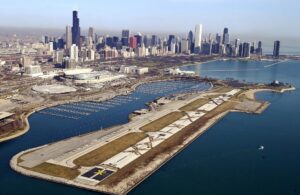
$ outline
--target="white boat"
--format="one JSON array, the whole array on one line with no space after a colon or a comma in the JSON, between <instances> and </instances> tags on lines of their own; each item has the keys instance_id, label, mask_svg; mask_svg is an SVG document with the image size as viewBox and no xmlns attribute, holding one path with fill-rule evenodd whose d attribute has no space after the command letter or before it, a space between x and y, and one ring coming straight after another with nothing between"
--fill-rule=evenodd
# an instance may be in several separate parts
<instances>
[{"instance_id":1,"label":"white boat","mask_svg":"<svg viewBox=\"0 0 300 195\"><path fill-rule=\"evenodd\" d=\"M264 146L261 146L257 149L261 150L264 150Z\"/></svg>"}]
</instances>

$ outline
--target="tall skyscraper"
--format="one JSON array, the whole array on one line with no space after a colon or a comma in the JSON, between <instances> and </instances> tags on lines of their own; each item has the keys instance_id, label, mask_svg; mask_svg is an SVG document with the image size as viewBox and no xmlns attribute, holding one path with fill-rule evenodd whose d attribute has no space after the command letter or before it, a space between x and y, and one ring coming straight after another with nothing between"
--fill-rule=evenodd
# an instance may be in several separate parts
<instances>
[{"instance_id":1,"label":"tall skyscraper","mask_svg":"<svg viewBox=\"0 0 300 195\"><path fill-rule=\"evenodd\" d=\"M221 44L222 40L221 34L220 36L217 32L216 37L216 42L219 44Z\"/></svg>"},{"instance_id":2,"label":"tall skyscraper","mask_svg":"<svg viewBox=\"0 0 300 195\"><path fill-rule=\"evenodd\" d=\"M89 27L88 33L88 37L91 37L94 42L95 40L95 31L93 27Z\"/></svg>"},{"instance_id":3,"label":"tall skyscraper","mask_svg":"<svg viewBox=\"0 0 300 195\"><path fill-rule=\"evenodd\" d=\"M256 50L256 54L261 56L262 54L262 43L260 40L258 43L258 48Z\"/></svg>"},{"instance_id":4,"label":"tall skyscraper","mask_svg":"<svg viewBox=\"0 0 300 195\"><path fill-rule=\"evenodd\" d=\"M137 46L140 47L141 47L143 42L143 38L141 34L139 33L138 35L134 35L134 37L136 37L137 42Z\"/></svg>"},{"instance_id":5,"label":"tall skyscraper","mask_svg":"<svg viewBox=\"0 0 300 195\"><path fill-rule=\"evenodd\" d=\"M189 53L190 50L189 45L189 40L187 39L182 39L181 42L181 53Z\"/></svg>"},{"instance_id":6,"label":"tall skyscraper","mask_svg":"<svg viewBox=\"0 0 300 195\"><path fill-rule=\"evenodd\" d=\"M78 12L74 10L73 13L73 20L72 35L72 43L77 45L79 47L81 46L80 41L80 22L78 16Z\"/></svg>"},{"instance_id":7,"label":"tall skyscraper","mask_svg":"<svg viewBox=\"0 0 300 195\"><path fill-rule=\"evenodd\" d=\"M199 53L201 52L202 36L202 24L197 24L195 28L195 41L194 45L195 44L194 46L195 50L194 48L195 53Z\"/></svg>"},{"instance_id":8,"label":"tall skyscraper","mask_svg":"<svg viewBox=\"0 0 300 195\"><path fill-rule=\"evenodd\" d=\"M223 34L223 38L222 42L225 46L226 45L230 43L229 32L228 28L224 28Z\"/></svg>"},{"instance_id":9,"label":"tall skyscraper","mask_svg":"<svg viewBox=\"0 0 300 195\"><path fill-rule=\"evenodd\" d=\"M171 47L172 43L176 44L175 43L175 35L169 35L168 42L167 43L168 47L168 51L171 51L172 48Z\"/></svg>"},{"instance_id":10,"label":"tall skyscraper","mask_svg":"<svg viewBox=\"0 0 300 195\"><path fill-rule=\"evenodd\" d=\"M138 48L137 47L137 39L134 35L134 37L130 37L130 47L134 49Z\"/></svg>"},{"instance_id":11,"label":"tall skyscraper","mask_svg":"<svg viewBox=\"0 0 300 195\"><path fill-rule=\"evenodd\" d=\"M130 32L127 28L126 30L122 30L122 38L129 38L130 36Z\"/></svg>"},{"instance_id":12,"label":"tall skyscraper","mask_svg":"<svg viewBox=\"0 0 300 195\"><path fill-rule=\"evenodd\" d=\"M68 26L66 26L66 48L69 50L71 48L72 44L72 33L71 28L68 24Z\"/></svg>"},{"instance_id":13,"label":"tall skyscraper","mask_svg":"<svg viewBox=\"0 0 300 195\"><path fill-rule=\"evenodd\" d=\"M194 43L193 45L194 40L192 39L194 39L193 32L191 31L189 31L188 35L188 39L189 49L192 54L194 50Z\"/></svg>"},{"instance_id":14,"label":"tall skyscraper","mask_svg":"<svg viewBox=\"0 0 300 195\"><path fill-rule=\"evenodd\" d=\"M251 44L247 42L246 42L244 43L243 44L243 50L242 57L247 57L245 58L250 57L250 46Z\"/></svg>"},{"instance_id":15,"label":"tall skyscraper","mask_svg":"<svg viewBox=\"0 0 300 195\"><path fill-rule=\"evenodd\" d=\"M123 46L128 46L129 44L130 31L128 30L122 30L121 41Z\"/></svg>"},{"instance_id":16,"label":"tall skyscraper","mask_svg":"<svg viewBox=\"0 0 300 195\"><path fill-rule=\"evenodd\" d=\"M278 40L274 42L273 57L275 58L279 58L280 52L280 40L279 42Z\"/></svg>"},{"instance_id":17,"label":"tall skyscraper","mask_svg":"<svg viewBox=\"0 0 300 195\"><path fill-rule=\"evenodd\" d=\"M153 46L157 46L158 44L158 36L156 35L152 35L151 42L152 47Z\"/></svg>"}]
</instances>

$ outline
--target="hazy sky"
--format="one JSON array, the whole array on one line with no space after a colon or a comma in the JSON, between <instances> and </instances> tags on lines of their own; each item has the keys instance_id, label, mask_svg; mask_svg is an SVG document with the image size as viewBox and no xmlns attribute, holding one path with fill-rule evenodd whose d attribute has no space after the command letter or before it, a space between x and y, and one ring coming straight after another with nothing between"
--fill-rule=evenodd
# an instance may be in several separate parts
<instances>
[{"instance_id":1,"label":"hazy sky","mask_svg":"<svg viewBox=\"0 0 300 195\"><path fill-rule=\"evenodd\" d=\"M72 18L71 13L74 8L79 10L80 24L83 29L93 25L98 30L120 30L127 27L133 31L150 32L167 32L182 33L194 28L195 24L202 23L204 32L209 33L221 32L225 26L229 27L231 33L253 34L273 36L300 37L300 10L300 0L0 0L1 5L0 18L0 26L23 27L62 28L71 23Z\"/></svg>"}]
</instances>

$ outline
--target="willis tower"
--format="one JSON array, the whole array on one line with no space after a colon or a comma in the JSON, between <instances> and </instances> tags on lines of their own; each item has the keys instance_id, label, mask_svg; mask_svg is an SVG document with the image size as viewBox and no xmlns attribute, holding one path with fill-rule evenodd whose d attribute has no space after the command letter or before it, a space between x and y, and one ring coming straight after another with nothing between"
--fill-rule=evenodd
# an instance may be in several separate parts
<instances>
[{"instance_id":1,"label":"willis tower","mask_svg":"<svg viewBox=\"0 0 300 195\"><path fill-rule=\"evenodd\" d=\"M78 13L77 11L73 11L73 20L72 35L72 43L77 45L79 48L81 44L80 43L80 29L79 22Z\"/></svg>"}]
</instances>

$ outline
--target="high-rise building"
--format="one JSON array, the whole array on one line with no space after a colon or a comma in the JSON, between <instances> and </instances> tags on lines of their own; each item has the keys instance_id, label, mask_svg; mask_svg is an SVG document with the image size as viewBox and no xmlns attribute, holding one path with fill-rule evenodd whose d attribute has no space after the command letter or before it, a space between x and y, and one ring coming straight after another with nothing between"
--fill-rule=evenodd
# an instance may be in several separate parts
<instances>
[{"instance_id":1,"label":"high-rise building","mask_svg":"<svg viewBox=\"0 0 300 195\"><path fill-rule=\"evenodd\" d=\"M143 42L143 38L141 34L139 33L140 34L133 36L136 37L137 45L139 47L141 47Z\"/></svg>"},{"instance_id":2,"label":"high-rise building","mask_svg":"<svg viewBox=\"0 0 300 195\"><path fill-rule=\"evenodd\" d=\"M138 48L137 47L137 39L134 35L134 37L130 37L130 47L134 49Z\"/></svg>"},{"instance_id":3,"label":"high-rise building","mask_svg":"<svg viewBox=\"0 0 300 195\"><path fill-rule=\"evenodd\" d=\"M275 58L279 58L280 54L280 40L279 42L278 40L274 42L273 57Z\"/></svg>"},{"instance_id":4,"label":"high-rise building","mask_svg":"<svg viewBox=\"0 0 300 195\"><path fill-rule=\"evenodd\" d=\"M71 61L76 62L78 62L78 56L79 52L78 47L76 44L73 44L71 47L70 53L70 57Z\"/></svg>"},{"instance_id":5,"label":"high-rise building","mask_svg":"<svg viewBox=\"0 0 300 195\"><path fill-rule=\"evenodd\" d=\"M175 35L169 35L169 37L167 43L168 47L168 51L172 51L170 50L172 49L171 46L173 42L175 45Z\"/></svg>"},{"instance_id":6,"label":"high-rise building","mask_svg":"<svg viewBox=\"0 0 300 195\"><path fill-rule=\"evenodd\" d=\"M128 30L122 30L121 41L123 46L128 46L129 44L130 31Z\"/></svg>"},{"instance_id":7,"label":"high-rise building","mask_svg":"<svg viewBox=\"0 0 300 195\"><path fill-rule=\"evenodd\" d=\"M246 57L244 58L250 57L250 46L251 44L247 42L243 43L243 52L242 57Z\"/></svg>"},{"instance_id":8,"label":"high-rise building","mask_svg":"<svg viewBox=\"0 0 300 195\"><path fill-rule=\"evenodd\" d=\"M195 43L194 48L195 48L194 51L195 53L199 53L201 52L202 36L202 24L197 24L195 28L195 41L194 45Z\"/></svg>"},{"instance_id":9,"label":"high-rise building","mask_svg":"<svg viewBox=\"0 0 300 195\"><path fill-rule=\"evenodd\" d=\"M78 12L74 10L73 13L73 19L72 34L72 43L78 46L79 47L81 46L80 41L80 22L78 16Z\"/></svg>"},{"instance_id":10,"label":"high-rise building","mask_svg":"<svg viewBox=\"0 0 300 195\"><path fill-rule=\"evenodd\" d=\"M145 35L143 39L143 42L146 48L149 48L151 46L151 42L152 40L150 36L149 35Z\"/></svg>"},{"instance_id":11,"label":"high-rise building","mask_svg":"<svg viewBox=\"0 0 300 195\"><path fill-rule=\"evenodd\" d=\"M153 46L157 46L158 44L158 36L156 35L152 35L151 45Z\"/></svg>"},{"instance_id":12,"label":"high-rise building","mask_svg":"<svg viewBox=\"0 0 300 195\"><path fill-rule=\"evenodd\" d=\"M95 39L95 31L93 27L89 27L88 33L88 37L91 37L94 43Z\"/></svg>"},{"instance_id":13,"label":"high-rise building","mask_svg":"<svg viewBox=\"0 0 300 195\"><path fill-rule=\"evenodd\" d=\"M220 36L217 32L216 37L216 42L219 44L221 44L222 40L221 34Z\"/></svg>"},{"instance_id":14,"label":"high-rise building","mask_svg":"<svg viewBox=\"0 0 300 195\"><path fill-rule=\"evenodd\" d=\"M225 46L226 45L230 43L229 32L228 28L224 28L223 34L223 38L222 42Z\"/></svg>"},{"instance_id":15,"label":"high-rise building","mask_svg":"<svg viewBox=\"0 0 300 195\"><path fill-rule=\"evenodd\" d=\"M256 50L256 54L261 56L262 54L262 43L260 40L258 43L258 46Z\"/></svg>"},{"instance_id":16,"label":"high-rise building","mask_svg":"<svg viewBox=\"0 0 300 195\"><path fill-rule=\"evenodd\" d=\"M126 29L128 30L122 30L122 38L129 38L130 36L130 30Z\"/></svg>"},{"instance_id":17,"label":"high-rise building","mask_svg":"<svg viewBox=\"0 0 300 195\"><path fill-rule=\"evenodd\" d=\"M236 49L238 47L240 43L240 39L235 39L235 45L234 45Z\"/></svg>"},{"instance_id":18,"label":"high-rise building","mask_svg":"<svg viewBox=\"0 0 300 195\"><path fill-rule=\"evenodd\" d=\"M68 24L68 26L66 26L66 48L69 50L71 48L72 44L72 33L71 28Z\"/></svg>"},{"instance_id":19,"label":"high-rise building","mask_svg":"<svg viewBox=\"0 0 300 195\"><path fill-rule=\"evenodd\" d=\"M182 39L181 42L181 53L189 53L189 40L187 39Z\"/></svg>"},{"instance_id":20,"label":"high-rise building","mask_svg":"<svg viewBox=\"0 0 300 195\"><path fill-rule=\"evenodd\" d=\"M204 44L203 42L202 49L202 54L207 55L211 55L212 53L212 42L205 42Z\"/></svg>"},{"instance_id":21,"label":"high-rise building","mask_svg":"<svg viewBox=\"0 0 300 195\"><path fill-rule=\"evenodd\" d=\"M193 32L191 31L189 31L188 35L189 49L192 54L194 51L194 45L193 42L194 44L194 39Z\"/></svg>"}]
</instances>

